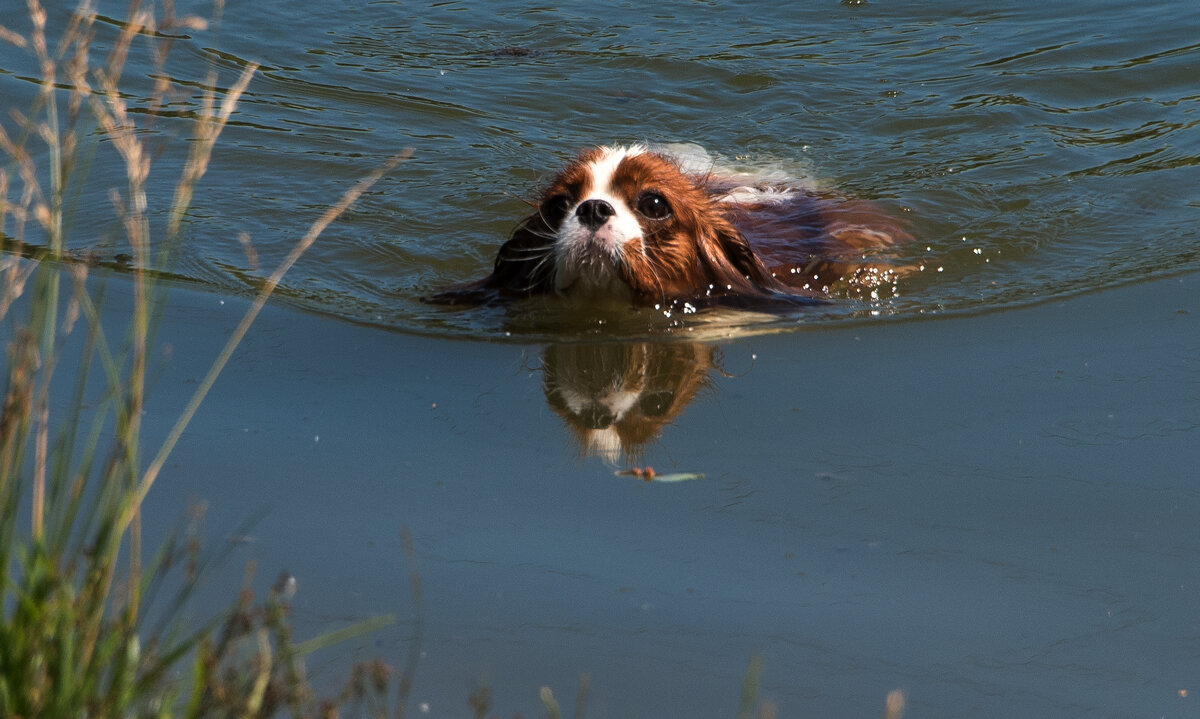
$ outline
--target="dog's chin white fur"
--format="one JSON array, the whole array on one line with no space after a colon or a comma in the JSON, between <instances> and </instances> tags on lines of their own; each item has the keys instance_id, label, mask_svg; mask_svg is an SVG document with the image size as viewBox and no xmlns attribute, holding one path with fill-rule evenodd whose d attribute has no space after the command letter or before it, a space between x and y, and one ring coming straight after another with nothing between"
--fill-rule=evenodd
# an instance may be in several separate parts
<instances>
[{"instance_id":1,"label":"dog's chin white fur","mask_svg":"<svg viewBox=\"0 0 1200 719\"><path fill-rule=\"evenodd\" d=\"M559 232L555 248L555 288L557 292L585 295L606 295L622 296L629 293L629 288L621 276L620 267L624 245L632 240L640 241L640 225L632 236L613 218L595 231L587 229L573 216L564 222Z\"/></svg>"}]
</instances>

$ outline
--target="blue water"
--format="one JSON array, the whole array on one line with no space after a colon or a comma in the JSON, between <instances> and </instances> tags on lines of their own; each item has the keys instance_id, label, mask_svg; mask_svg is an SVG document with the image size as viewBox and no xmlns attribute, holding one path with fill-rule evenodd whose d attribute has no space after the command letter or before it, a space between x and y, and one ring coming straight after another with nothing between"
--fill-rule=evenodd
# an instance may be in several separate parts
<instances>
[{"instance_id":1,"label":"blue water","mask_svg":"<svg viewBox=\"0 0 1200 719\"><path fill-rule=\"evenodd\" d=\"M178 31L166 69L179 88L153 126L152 208L170 198L206 73L226 88L250 61L262 66L217 145L169 277L177 290L161 336L173 346L146 426L166 428L256 287L314 220L354 182L405 147L414 154L327 231L284 280L277 301L213 393L152 499L164 530L190 498L206 499L216 534L267 506L267 515L235 558L257 559L266 586L280 568L297 575L300 630L313 632L376 613L396 612L396 627L311 660L319 680L335 686L353 657L401 662L415 637L397 529L413 530L427 597L423 660L413 696L437 716L463 716L472 687L491 683L498 716L538 713L537 686L550 684L567 707L578 672L593 674L592 716L733 716L748 657L764 655L763 694L786 716L872 716L892 688L907 692L911 716L1195 716L1196 629L1200 330L1196 294L1200 253L1200 12L1192 1L1025 3L583 3L285 3L229 4L207 32ZM457 310L418 301L439 286L480 277L542 183L582 146L642 140L695 143L729 164L781 168L824 189L874 201L907 221L916 240L903 257L928 268L879 298L809 307L723 341L680 342L686 328L600 322L535 306ZM69 245L95 254L121 287L125 246L108 194L125 176L109 145L100 143L73 211ZM0 98L5 110L34 102L37 68L26 52L0 44ZM151 53L138 44L123 84L135 106L151 93ZM706 474L704 480L651 485L613 472L633 466ZM210 586L209 606L218 608L240 580L240 565ZM97 46L111 41L124 6L103 6ZM15 11L0 21L21 33L28 23ZM212 13L205 3L181 3L178 12ZM123 322L119 290L107 310ZM54 3L52 27L72 4Z\"/></svg>"},{"instance_id":2,"label":"blue water","mask_svg":"<svg viewBox=\"0 0 1200 719\"><path fill-rule=\"evenodd\" d=\"M263 66L220 143L200 194L179 274L227 292L247 292L351 183L406 146L415 155L327 233L288 276L282 291L297 304L353 320L416 332L501 337L511 321L503 312L454 312L422 306L417 299L441 286L486 275L495 250L527 210L524 201L581 146L643 140L698 143L715 156L751 165L785 166L823 188L874 200L911 222L917 241L906 252L929 270L875 303L842 303L784 319L786 325L994 309L1196 268L1200 130L1196 117L1200 14L1187 0L1140 3L993 4L981 9L954 3L811 4L775 9L728 4L674 3L532 7L519 4L357 2L299 8L268 2L228 9L212 30L177 40L167 67L181 87L170 110L186 116L209 69L226 85L252 60ZM35 68L10 50L3 57L5 96L20 104L35 88L19 80ZM98 162L84 210L107 213L115 162ZM149 53L135 54L127 86L148 93ZM154 166L169 188L179 156L167 149ZM79 233L76 242L118 254L119 240ZM556 336L558 329L544 331L518 314L517 329L528 336ZM237 239L244 231L257 252L257 268ZM187 133L188 123L159 123L171 133ZM208 5L195 2L179 9L209 14Z\"/></svg>"},{"instance_id":3,"label":"blue water","mask_svg":"<svg viewBox=\"0 0 1200 719\"><path fill-rule=\"evenodd\" d=\"M147 533L172 525L189 499L208 504L208 533L218 544L248 516L267 510L205 592L208 606L222 606L241 581L241 559L255 559L263 590L282 569L296 576L295 618L303 637L376 614L396 614L397 625L312 657L309 667L322 686L337 689L352 658L404 662L424 618L413 704L427 703L433 716L462 716L473 688L490 684L497 716L538 714L537 688L546 684L570 708L578 674L591 673L589 716L733 716L749 656L764 657L762 693L785 716L880 716L887 691L904 690L912 716L1186 717L1195 713L1197 554L1200 550L1196 436L1200 421L1200 276L1192 274L1004 313L750 337L717 346L670 343L672 351L688 346L705 381L677 413L640 425L657 433L617 464L583 450L584 424L570 421L548 396L571 377L581 393L618 362L612 345L536 345L465 342L392 333L275 309L264 317L194 423L152 499ZM163 332L177 359L155 393L147 424L165 429L242 306L210 295L178 294ZM399 530L413 532L426 601L420 609L409 598ZM703 472L706 478L663 485L613 473L634 463L664 473Z\"/></svg>"}]
</instances>

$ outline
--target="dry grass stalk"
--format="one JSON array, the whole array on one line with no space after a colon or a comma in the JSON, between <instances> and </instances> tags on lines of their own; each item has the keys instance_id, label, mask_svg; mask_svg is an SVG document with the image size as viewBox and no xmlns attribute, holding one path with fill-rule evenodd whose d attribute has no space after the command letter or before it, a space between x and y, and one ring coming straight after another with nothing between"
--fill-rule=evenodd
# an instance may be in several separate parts
<instances>
[{"instance_id":1,"label":"dry grass stalk","mask_svg":"<svg viewBox=\"0 0 1200 719\"><path fill-rule=\"evenodd\" d=\"M139 631L144 577L168 568L175 555L169 546L143 569L140 526L141 504L178 436L176 432L143 474L138 451L155 280L148 270L156 265L147 194L152 157L143 135L174 86L163 68L172 40L157 33L164 28L203 29L205 20L176 16L169 0L161 23L136 0L98 68L91 61L96 17L92 0L83 0L53 47L47 35L47 12L38 0L27 0L31 28L23 36L0 26L0 40L30 52L40 70L37 96L25 113L13 110L14 132L0 125L0 150L16 173L0 169L0 232L7 233L0 263L0 319L31 286L29 321L17 329L8 345L7 382L0 405L0 556L16 573L0 575L0 704L0 715L132 715L147 707L141 701L172 701L179 693L167 683L168 673L206 633L163 646L157 633L143 648ZM109 349L86 280L86 264L53 264L66 258L64 204L68 188L84 182L75 175L82 134L76 128L90 118L101 131L103 145L116 151L125 170L126 186L110 195L133 255L133 315L122 358ZM218 651L200 651L193 707L208 707L188 714L268 715L282 704L298 709L310 700L286 624L286 597L273 593L260 614L234 613ZM257 69L250 65L218 101L217 76L210 74L194 126L195 138L167 212L167 244L174 242L221 132ZM63 341L82 317L88 327L73 403L57 429L51 425L50 385ZM135 116L119 86L134 44L144 37L158 66L152 95ZM239 341L284 273L325 228L401 157L396 158L320 218L274 274L239 329ZM85 389L92 360L98 363L105 381L80 457L74 457L77 425L84 422ZM176 426L180 433L219 371L216 366ZM14 512L24 496L31 496L27 538ZM122 554L130 575L124 585L114 585ZM72 280L65 306L60 306L60 277ZM116 436L106 455L98 446L104 431ZM189 560L185 587L195 586L194 562ZM10 203L11 184L21 183L20 195ZM30 251L25 232L40 235ZM223 352L219 365L227 361L235 341Z\"/></svg>"},{"instance_id":2,"label":"dry grass stalk","mask_svg":"<svg viewBox=\"0 0 1200 719\"><path fill-rule=\"evenodd\" d=\"M10 30L2 25L0 25L0 40L13 45L19 48L24 49L28 47L28 43L23 36Z\"/></svg>"},{"instance_id":3,"label":"dry grass stalk","mask_svg":"<svg viewBox=\"0 0 1200 719\"><path fill-rule=\"evenodd\" d=\"M204 106L196 125L196 141L192 144L189 158L176 188L167 230L168 241L177 237L186 208L190 206L196 186L207 170L213 148L219 135L234 111L238 102L258 68L257 64L249 64L235 83L225 93L219 112L213 112L213 95L217 80L215 73L210 73L206 85L209 89L203 98Z\"/></svg>"},{"instance_id":4,"label":"dry grass stalk","mask_svg":"<svg viewBox=\"0 0 1200 719\"><path fill-rule=\"evenodd\" d=\"M36 265L32 263L24 262L20 259L24 224L26 214L23 206L12 207L8 202L9 176L6 171L0 169L0 229L6 225L6 219L10 214L13 218L16 230L11 241L12 249L11 255L0 255L0 277L3 283L0 287L0 322L4 319L13 303L24 293L27 281L32 275Z\"/></svg>"},{"instance_id":5,"label":"dry grass stalk","mask_svg":"<svg viewBox=\"0 0 1200 719\"><path fill-rule=\"evenodd\" d=\"M240 343L284 275L312 245L324 230L376 182L412 154L410 149L396 155L344 194L338 203L324 212L310 227L308 231L264 283L263 287L200 384L160 448L159 452L149 464L134 495L130 509L123 517L119 527L126 527L132 519L134 509L139 506L152 487L167 458L236 348Z\"/></svg>"}]
</instances>

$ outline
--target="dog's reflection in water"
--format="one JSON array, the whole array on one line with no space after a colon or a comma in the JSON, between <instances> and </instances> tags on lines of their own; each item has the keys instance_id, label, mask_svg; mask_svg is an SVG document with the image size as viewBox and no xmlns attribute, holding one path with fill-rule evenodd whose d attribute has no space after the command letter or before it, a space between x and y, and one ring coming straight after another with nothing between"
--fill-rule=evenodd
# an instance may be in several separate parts
<instances>
[{"instance_id":1,"label":"dog's reflection in water","mask_svg":"<svg viewBox=\"0 0 1200 719\"><path fill-rule=\"evenodd\" d=\"M595 456L614 466L622 460L636 461L644 447L691 402L699 390L709 384L708 374L714 363L714 349L707 345L678 342L653 343L630 342L589 344L559 344L548 347L543 355L544 389L548 403L566 422L583 457Z\"/></svg>"}]
</instances>

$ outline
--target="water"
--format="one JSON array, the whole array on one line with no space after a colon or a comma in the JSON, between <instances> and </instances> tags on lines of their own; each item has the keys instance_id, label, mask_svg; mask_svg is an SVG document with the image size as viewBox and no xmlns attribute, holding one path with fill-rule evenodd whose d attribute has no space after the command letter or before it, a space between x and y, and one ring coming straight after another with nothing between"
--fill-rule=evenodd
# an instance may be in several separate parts
<instances>
[{"instance_id":1,"label":"water","mask_svg":"<svg viewBox=\"0 0 1200 719\"><path fill-rule=\"evenodd\" d=\"M353 619L394 612L398 625L318 655L308 665L323 686L338 687L349 657L403 662L415 637L399 528L414 534L426 600L414 702L429 703L432 716L461 716L474 686L492 684L497 716L537 714L537 687L548 684L568 707L579 672L593 676L589 716L733 716L747 659L760 652L765 662L762 693L786 716L879 716L886 692L903 688L913 715L1116 717L1194 715L1197 524L1196 435L1200 422L1200 275L1191 274L1005 313L753 336L715 346L682 342L518 345L428 339L270 308L197 417L152 496L146 536L171 527L190 498L208 503L208 535L217 545L247 517L267 510L236 550L227 572L210 580L202 607L222 607L240 583L243 558L257 561L260 591L283 569L296 575L298 636L343 626ZM176 359L157 385L145 422L151 434L164 431L244 307L231 299L177 291L162 332ZM566 413L568 387L579 397L615 370L642 394L614 431L594 435L596 412ZM706 478L663 485L613 473L634 463L663 472L703 472ZM608 465L615 434L636 454Z\"/></svg>"},{"instance_id":2,"label":"water","mask_svg":"<svg viewBox=\"0 0 1200 719\"><path fill-rule=\"evenodd\" d=\"M943 313L1016 304L1197 266L1197 77L1196 10L1185 4L1088 4L1077 14L1057 5L1033 12L1019 4L970 13L948 5L925 14L889 7L813 7L756 19L735 5L636 5L594 17L585 6L536 10L501 5L481 13L453 4L413 16L387 3L366 5L330 30L325 18L313 18L311 34L299 26L276 53L231 40L229 52L271 64L242 117L262 130L233 134L223 149L260 169L261 189L223 211L234 219L227 232L246 229L239 219L256 208L267 228L295 226L298 201L309 197L313 210L338 195L348 176L346 158L362 154L361 173L388 151L412 145L416 156L294 273L288 285L303 303L385 327L494 335L504 316L432 311L413 300L433 287L485 275L496 246L526 211L523 201L580 146L641 139L698 143L719 156L748 158L749 163L800 163L823 184L853 195L883 200L914 222L913 257L935 270L903 286L901 296L868 308L889 314ZM192 253L193 273L233 280L221 265L244 266L238 246ZM859 317L864 308L848 304L794 318L805 323ZM290 239L249 228L255 241L277 255ZM213 183L241 189L241 168ZM260 207L263 194L284 198L278 211ZM513 46L530 50L528 56L495 54ZM309 179L299 194L294 187L296 173Z\"/></svg>"},{"instance_id":3,"label":"water","mask_svg":"<svg viewBox=\"0 0 1200 719\"><path fill-rule=\"evenodd\" d=\"M414 155L330 229L283 281L280 307L252 340L178 458L180 472L155 501L176 509L189 494L209 498L229 526L263 503L273 508L249 554L301 577L300 601L315 623L380 611L407 613L394 529L407 524L417 537L432 609L419 695L450 714L480 677L495 680L501 713L530 712L540 682L568 695L576 671L593 671L599 715L731 715L748 654L765 652L767 692L788 715L869 715L895 686L908 690L915 715L1072 716L1193 713L1194 624L1197 386L1196 270L1200 267L1200 11L1188 0L1152 2L795 4L777 9L736 3L562 4L353 2L305 6L268 0L229 7L209 33L183 33L166 68L183 89L154 130L165 139L187 134L196 89L213 67L227 86L248 61L263 65L216 150L174 271L186 309L167 323L198 362L215 351L235 307L349 185L406 146ZM849 196L874 200L911 224L906 259L927 267L878 301L840 301L754 323L779 334L708 344L664 342L653 318L605 324L536 307L447 310L417 300L441 286L480 277L542 183L583 145L640 141L697 143L723 162L783 170ZM111 259L124 252L107 194L124 173L102 146L76 208L73 245ZM36 92L33 63L10 46L0 46L0 98L25 108ZM605 426L604 403L580 401L625 377L642 377L635 421ZM706 479L656 487L611 472L635 462ZM164 418L197 371L180 358L159 393ZM155 156L156 194L168 197L183 144ZM409 638L404 627L359 651L399 660ZM152 65L142 51L125 75L132 95L149 93Z\"/></svg>"},{"instance_id":4,"label":"water","mask_svg":"<svg viewBox=\"0 0 1200 719\"><path fill-rule=\"evenodd\" d=\"M219 146L196 207L198 219L178 272L225 292L246 292L350 183L405 146L415 155L327 234L289 276L282 291L297 305L384 327L437 334L501 336L509 319L503 311L457 312L423 306L417 298L446 284L480 277L543 181L582 146L643 140L698 143L715 155L761 166L782 164L826 187L878 201L911 221L917 241L907 253L929 269L874 305L843 303L784 319L783 325L857 321L863 316L941 314L1000 308L1197 267L1197 66L1200 13L1183 2L998 5L976 10L951 3L812 6L749 13L737 4L657 3L604 9L574 2L560 8L450 3L418 8L386 1L282 11L271 3L229 10L216 30L179 41L168 70L190 89L214 66L227 83L250 60L264 65ZM89 209L106 209L108 175L100 176ZM8 76L5 96L27 98L33 89ZM237 237L248 232L262 266L255 270ZM6 65L32 75L9 50ZM543 338L557 333L524 326L522 333ZM174 157L159 162L165 177Z\"/></svg>"}]
</instances>

